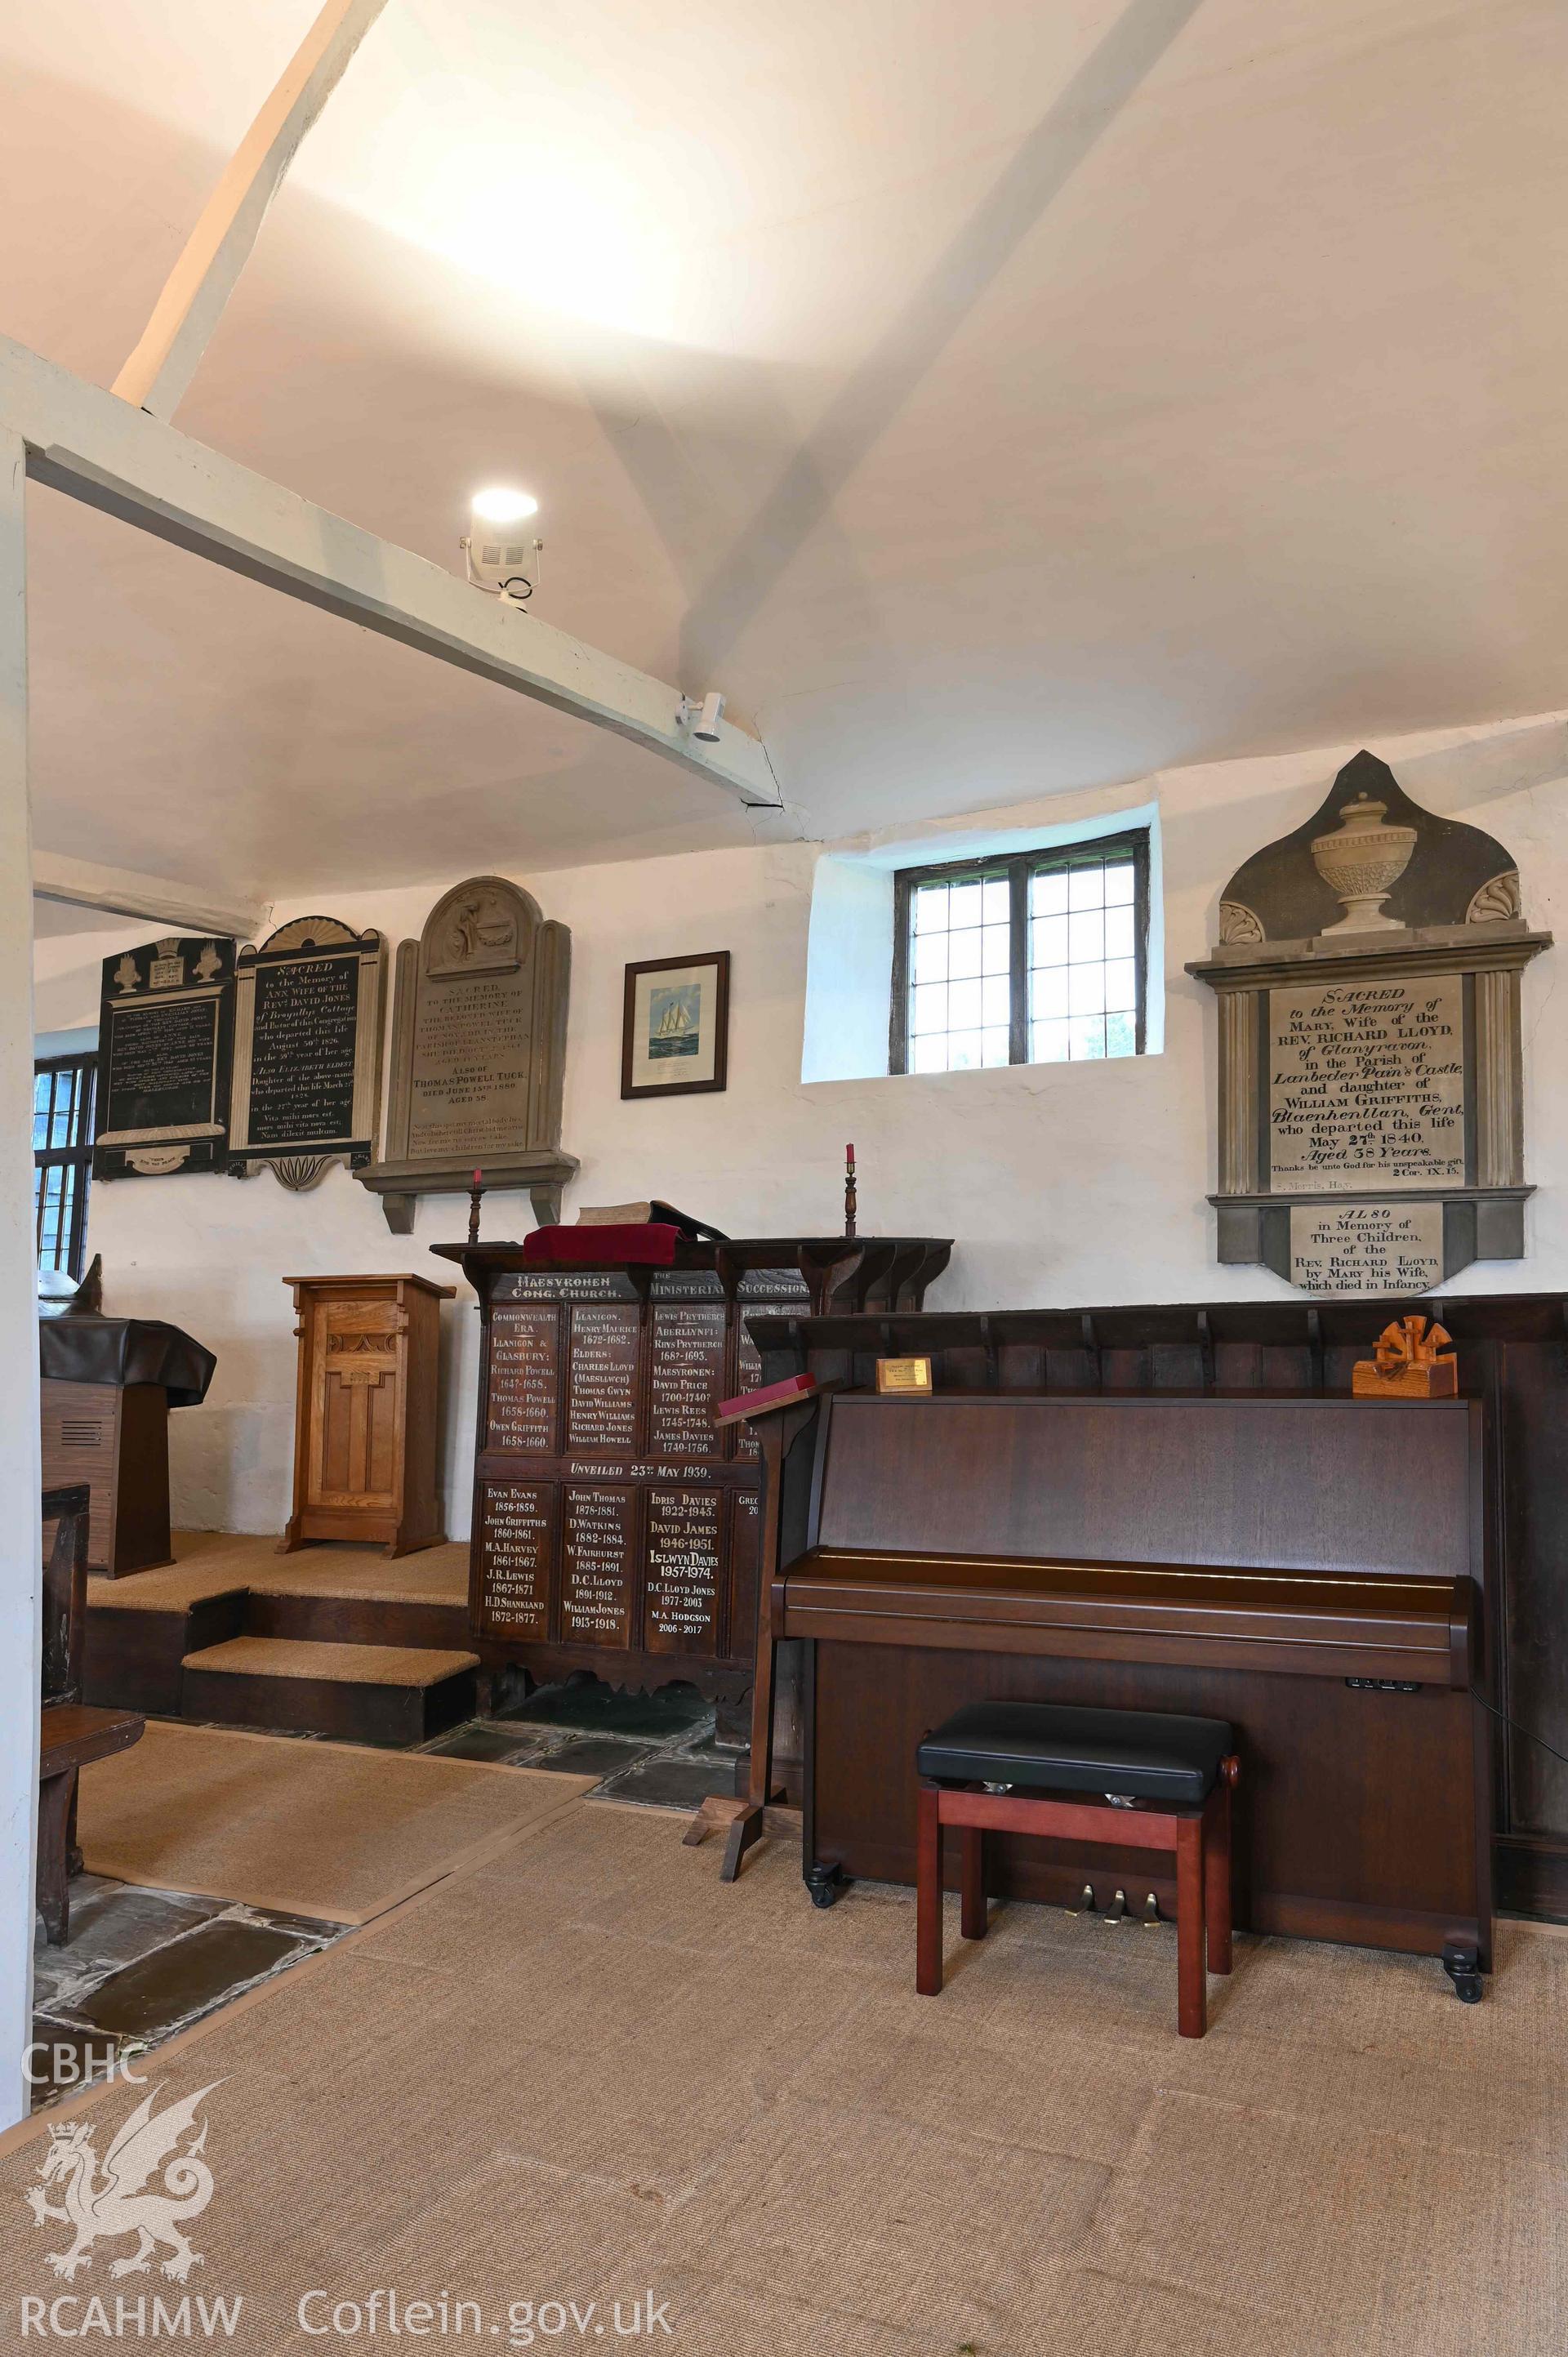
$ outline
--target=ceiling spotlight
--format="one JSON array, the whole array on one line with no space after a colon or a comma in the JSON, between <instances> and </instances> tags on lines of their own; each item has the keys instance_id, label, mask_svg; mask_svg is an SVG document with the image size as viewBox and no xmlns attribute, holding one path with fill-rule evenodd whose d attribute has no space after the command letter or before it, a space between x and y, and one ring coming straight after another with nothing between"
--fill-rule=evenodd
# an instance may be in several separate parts
<instances>
[{"instance_id":1,"label":"ceiling spotlight","mask_svg":"<svg viewBox=\"0 0 1568 2357\"><path fill-rule=\"evenodd\" d=\"M467 577L471 585L518 607L528 602L539 582L543 543L524 530L528 520L538 513L538 500L527 492L498 485L477 492L471 501L471 528L459 543L465 554Z\"/></svg>"},{"instance_id":2,"label":"ceiling spotlight","mask_svg":"<svg viewBox=\"0 0 1568 2357\"><path fill-rule=\"evenodd\" d=\"M525 521L538 512L538 500L527 492L503 486L485 489L476 493L471 500L471 515L476 522L497 526L512 525Z\"/></svg>"},{"instance_id":3,"label":"ceiling spotlight","mask_svg":"<svg viewBox=\"0 0 1568 2357\"><path fill-rule=\"evenodd\" d=\"M725 703L724 694L711 690L699 704L683 695L677 711L677 726L683 727L690 726L693 738L703 743L717 743L720 739L720 725Z\"/></svg>"}]
</instances>

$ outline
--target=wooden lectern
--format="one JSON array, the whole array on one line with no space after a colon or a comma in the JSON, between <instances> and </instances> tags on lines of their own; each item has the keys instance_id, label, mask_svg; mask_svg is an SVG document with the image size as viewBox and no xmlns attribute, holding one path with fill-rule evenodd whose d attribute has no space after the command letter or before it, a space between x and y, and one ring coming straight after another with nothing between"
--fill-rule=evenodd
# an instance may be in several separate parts
<instances>
[{"instance_id":1,"label":"wooden lectern","mask_svg":"<svg viewBox=\"0 0 1568 2357\"><path fill-rule=\"evenodd\" d=\"M46 1488L88 1483L91 1492L88 1569L117 1577L171 1561L167 1422L170 1410L201 1404L217 1364L213 1355L179 1329L159 1320L108 1318L93 1310L74 1309L39 1320L42 1474Z\"/></svg>"},{"instance_id":2,"label":"wooden lectern","mask_svg":"<svg viewBox=\"0 0 1568 2357\"><path fill-rule=\"evenodd\" d=\"M390 1558L445 1542L436 1493L437 1406L440 1303L456 1290L414 1275L338 1275L284 1279L294 1287L299 1347L293 1513L278 1548L284 1554L318 1541L382 1542Z\"/></svg>"}]
</instances>

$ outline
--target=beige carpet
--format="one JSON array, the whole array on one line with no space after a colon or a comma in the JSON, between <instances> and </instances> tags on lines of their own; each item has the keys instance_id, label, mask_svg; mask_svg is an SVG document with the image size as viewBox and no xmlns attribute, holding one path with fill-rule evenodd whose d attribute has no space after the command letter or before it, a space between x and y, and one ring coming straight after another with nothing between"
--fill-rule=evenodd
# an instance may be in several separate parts
<instances>
[{"instance_id":1,"label":"beige carpet","mask_svg":"<svg viewBox=\"0 0 1568 2357\"><path fill-rule=\"evenodd\" d=\"M229 1674L323 1679L339 1683L421 1687L479 1663L473 1652L373 1644L339 1643L241 1636L188 1654L184 1666Z\"/></svg>"},{"instance_id":2,"label":"beige carpet","mask_svg":"<svg viewBox=\"0 0 1568 2357\"><path fill-rule=\"evenodd\" d=\"M303 2293L362 2303L373 2288L481 2303L484 2333L424 2345L507 2348L510 2303L660 2301L672 2330L623 2343L692 2357L1560 2357L1568 2297L1568 1940L1509 1925L1486 2003L1460 2007L1434 1961L1244 1940L1202 2043L1174 2037L1174 1934L1015 1907L961 1954L950 1909L950 1986L937 2000L914 1996L911 1896L863 1885L825 1913L805 1902L796 1857L762 1850L734 1889L717 1883L718 1843L684 1850L667 1819L572 1803L563 1814L220 2016L156 2059L166 2102L220 2081L204 2104L216 2194L191 2235L205 2261L188 2288L244 2300L231 2348L252 2357L413 2346L381 2333L320 2339L299 2322ZM36 2228L20 2200L40 2160L41 2135L0 2151L0 2313L14 2325L21 2295L60 2291L42 2263L63 2230ZM80 2104L102 2153L137 2091ZM535 2350L585 2345L552 2310ZM107 2245L77 2291L94 2290L124 2243ZM156 2276L112 2288L166 2292Z\"/></svg>"},{"instance_id":3,"label":"beige carpet","mask_svg":"<svg viewBox=\"0 0 1568 2357\"><path fill-rule=\"evenodd\" d=\"M336 1598L370 1596L405 1602L465 1605L467 1592L469 1551L466 1544L450 1543L389 1562L379 1547L342 1544L313 1546L285 1556L277 1555L275 1537L270 1535L179 1532L173 1534L174 1564L119 1579L95 1577L89 1583L91 1602L121 1609L179 1609L212 1595L245 1588L274 1595L306 1593Z\"/></svg>"},{"instance_id":4,"label":"beige carpet","mask_svg":"<svg viewBox=\"0 0 1568 2357\"><path fill-rule=\"evenodd\" d=\"M135 1748L82 1771L78 1833L89 1870L136 1884L217 1897L351 1924L363 1923L589 1789L591 1779L152 1720Z\"/></svg>"}]
</instances>

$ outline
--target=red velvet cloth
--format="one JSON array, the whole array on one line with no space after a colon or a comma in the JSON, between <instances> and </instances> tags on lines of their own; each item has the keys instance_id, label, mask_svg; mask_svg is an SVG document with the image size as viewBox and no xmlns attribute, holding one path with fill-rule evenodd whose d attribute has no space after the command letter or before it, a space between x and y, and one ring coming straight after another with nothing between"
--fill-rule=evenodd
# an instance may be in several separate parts
<instances>
[{"instance_id":1,"label":"red velvet cloth","mask_svg":"<svg viewBox=\"0 0 1568 2357\"><path fill-rule=\"evenodd\" d=\"M614 1262L666 1266L673 1265L679 1230L663 1222L640 1224L560 1225L534 1229L523 1241L524 1261L596 1265Z\"/></svg>"}]
</instances>

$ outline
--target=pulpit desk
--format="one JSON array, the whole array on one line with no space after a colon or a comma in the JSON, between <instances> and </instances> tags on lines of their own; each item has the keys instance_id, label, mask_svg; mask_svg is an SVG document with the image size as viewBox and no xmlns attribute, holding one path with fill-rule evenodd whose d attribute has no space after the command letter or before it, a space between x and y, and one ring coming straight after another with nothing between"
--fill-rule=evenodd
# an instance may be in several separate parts
<instances>
[{"instance_id":1,"label":"pulpit desk","mask_svg":"<svg viewBox=\"0 0 1568 2357\"><path fill-rule=\"evenodd\" d=\"M91 1491L88 1550L88 1569L117 1577L171 1561L167 1421L169 1409L199 1405L206 1395L217 1362L213 1355L178 1328L159 1320L69 1313L39 1319L43 1481L46 1488L87 1482Z\"/></svg>"}]
</instances>

